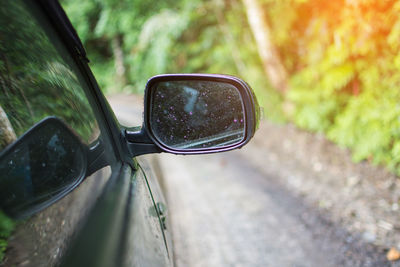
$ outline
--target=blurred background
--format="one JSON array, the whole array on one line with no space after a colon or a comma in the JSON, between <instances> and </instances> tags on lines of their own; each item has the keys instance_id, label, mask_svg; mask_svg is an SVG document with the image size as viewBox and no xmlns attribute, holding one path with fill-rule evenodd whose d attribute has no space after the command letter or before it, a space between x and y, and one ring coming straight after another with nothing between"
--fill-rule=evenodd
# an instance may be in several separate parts
<instances>
[{"instance_id":1,"label":"blurred background","mask_svg":"<svg viewBox=\"0 0 400 267\"><path fill-rule=\"evenodd\" d=\"M291 122L301 128L320 133L341 146L352 148L355 161L365 160L384 165L396 173L400 173L400 90L400 52L400 5L399 1L361 0L337 0L333 1L315 0L177 0L170 1L112 0L63 0L62 3L79 34L88 52L92 69L103 91L107 94L120 92L142 94L148 77L163 73L219 73L235 75L247 81L255 91L268 119L277 122Z\"/></svg>"},{"instance_id":2,"label":"blurred background","mask_svg":"<svg viewBox=\"0 0 400 267\"><path fill-rule=\"evenodd\" d=\"M247 81L254 90L265 114L265 118L255 139L242 150L211 157L206 156L192 157L160 156L159 163L166 176L165 184L172 217L172 233L175 240L176 263L180 266L388 266L400 257L399 191L400 157L400 2L393 0L176 0L155 1L137 0L62 0L61 2L87 49L90 65L103 91L108 97L121 121L129 126L140 125L140 101L147 79L154 75L166 73L218 73L235 75ZM132 121L132 113L137 112L139 121Z\"/></svg>"}]
</instances>

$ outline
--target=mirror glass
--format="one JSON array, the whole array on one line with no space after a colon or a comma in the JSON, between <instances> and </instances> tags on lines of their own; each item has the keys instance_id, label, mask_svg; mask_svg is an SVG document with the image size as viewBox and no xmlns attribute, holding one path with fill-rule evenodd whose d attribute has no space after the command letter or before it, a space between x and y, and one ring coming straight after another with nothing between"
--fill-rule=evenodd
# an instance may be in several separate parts
<instances>
[{"instance_id":1,"label":"mirror glass","mask_svg":"<svg viewBox=\"0 0 400 267\"><path fill-rule=\"evenodd\" d=\"M151 130L156 138L167 147L175 149L185 150L219 148L236 144L242 141L245 136L245 121L244 110L242 100L240 93L236 87L230 83L213 81L189 80L185 81L171 81L159 82L154 85L151 97L150 124Z\"/></svg>"},{"instance_id":2,"label":"mirror glass","mask_svg":"<svg viewBox=\"0 0 400 267\"><path fill-rule=\"evenodd\" d=\"M32 128L7 148L0 155L0 206L3 211L12 216L23 216L32 212L41 207L47 202L52 200L62 195L74 186L79 181L84 177L86 168L86 159L83 146L79 139L59 120L55 118L47 118Z\"/></svg>"}]
</instances>

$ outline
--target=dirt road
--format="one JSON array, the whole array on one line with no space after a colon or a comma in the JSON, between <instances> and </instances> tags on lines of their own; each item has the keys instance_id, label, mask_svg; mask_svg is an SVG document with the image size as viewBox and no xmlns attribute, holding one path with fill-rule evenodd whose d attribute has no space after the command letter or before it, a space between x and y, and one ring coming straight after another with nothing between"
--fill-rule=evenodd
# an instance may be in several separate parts
<instances>
[{"instance_id":1,"label":"dirt road","mask_svg":"<svg viewBox=\"0 0 400 267\"><path fill-rule=\"evenodd\" d=\"M168 206L174 242L174 253L176 266L358 266L400 266L389 262L385 258L385 251L365 241L360 233L349 233L344 226L330 219L329 213L324 212L300 195L293 192L282 177L282 170L290 171L286 163L281 161L260 146L260 142L254 141L242 149L225 153L201 156L178 156L163 154L158 155L164 176L164 185L167 191ZM140 121L141 116L137 113L140 102L123 97L111 98L111 104L122 123L133 125ZM258 131L255 139L265 138L269 133Z\"/></svg>"}]
</instances>

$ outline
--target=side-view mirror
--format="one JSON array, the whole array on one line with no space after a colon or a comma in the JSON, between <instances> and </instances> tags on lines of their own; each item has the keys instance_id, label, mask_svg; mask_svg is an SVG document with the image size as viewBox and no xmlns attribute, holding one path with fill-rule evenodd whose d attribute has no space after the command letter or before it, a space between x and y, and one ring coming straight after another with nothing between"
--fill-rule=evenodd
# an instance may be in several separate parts
<instances>
[{"instance_id":1,"label":"side-view mirror","mask_svg":"<svg viewBox=\"0 0 400 267\"><path fill-rule=\"evenodd\" d=\"M24 217L32 214L41 209L50 205L65 195L77 186L85 176L87 169L87 150L78 137L59 119L55 117L48 117L35 125L0 153L0 208L9 215L13 217Z\"/></svg>"},{"instance_id":2,"label":"side-view mirror","mask_svg":"<svg viewBox=\"0 0 400 267\"><path fill-rule=\"evenodd\" d=\"M155 152L168 152L176 154L200 154L226 151L241 147L247 143L255 133L259 118L259 108L251 88L242 80L233 76L201 74L169 74L152 77L146 85L145 98L144 125L140 131L134 131L126 130L125 134L132 156Z\"/></svg>"}]
</instances>

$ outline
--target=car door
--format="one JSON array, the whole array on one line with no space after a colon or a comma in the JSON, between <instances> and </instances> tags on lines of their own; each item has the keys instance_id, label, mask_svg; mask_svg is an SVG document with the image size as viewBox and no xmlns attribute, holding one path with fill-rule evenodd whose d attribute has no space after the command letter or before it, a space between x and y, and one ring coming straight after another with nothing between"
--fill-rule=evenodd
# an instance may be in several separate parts
<instances>
[{"instance_id":1,"label":"car door","mask_svg":"<svg viewBox=\"0 0 400 267\"><path fill-rule=\"evenodd\" d=\"M53 187L62 187L62 192L50 187L46 193L46 199L38 197L33 207L22 212L13 213L1 207L6 215L13 218L26 218L22 221L15 220L16 226L6 248L3 264L7 266L52 266L56 265L73 266L153 266L168 265L170 261L158 213L145 176L140 172L137 162L129 158L119 136L120 129L97 86L91 74L81 45L58 3L53 1L41 1L35 2L18 0L2 2L0 9L0 90L1 140L0 152L11 145L42 120L52 116L58 118L70 128L88 148L88 176L82 181L72 181L66 185L58 185L53 181ZM25 196L33 190L24 181L19 184L13 196ZM29 158L30 162L43 165L40 158ZM56 170L62 163L55 161L53 166ZM6 179L0 176L0 182ZM36 184L43 184L42 180Z\"/></svg>"}]
</instances>

